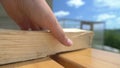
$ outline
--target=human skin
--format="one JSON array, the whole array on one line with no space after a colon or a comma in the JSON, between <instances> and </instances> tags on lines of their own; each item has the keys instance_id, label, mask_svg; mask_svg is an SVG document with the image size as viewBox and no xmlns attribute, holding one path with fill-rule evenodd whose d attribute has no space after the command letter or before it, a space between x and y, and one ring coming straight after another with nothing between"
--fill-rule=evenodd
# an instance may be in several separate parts
<instances>
[{"instance_id":1,"label":"human skin","mask_svg":"<svg viewBox=\"0 0 120 68\"><path fill-rule=\"evenodd\" d=\"M57 19L56 18L48 5L45 0L0 0L1 3L4 8L9 16L17 23L22 30L29 30L29 29L33 30L37 30L46 29L50 30L51 34L60 42L66 46L70 46L72 45L72 41L66 36L61 27L58 23Z\"/></svg>"}]
</instances>

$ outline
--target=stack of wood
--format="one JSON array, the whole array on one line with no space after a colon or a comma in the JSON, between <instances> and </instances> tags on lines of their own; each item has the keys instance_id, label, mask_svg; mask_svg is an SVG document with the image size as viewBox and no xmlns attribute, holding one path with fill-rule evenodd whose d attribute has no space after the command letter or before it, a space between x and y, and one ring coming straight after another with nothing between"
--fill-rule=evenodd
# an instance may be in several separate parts
<instances>
[{"instance_id":1,"label":"stack of wood","mask_svg":"<svg viewBox=\"0 0 120 68\"><path fill-rule=\"evenodd\" d=\"M0 33L0 68L120 68L120 55L99 50L90 48L91 46L92 39L93 35L93 32L89 31L82 30L76 29L66 29L64 30L67 36L74 42L73 46L69 47L64 46L54 38L51 34L51 33L44 31L29 31L11 30L2 30L1 28Z\"/></svg>"},{"instance_id":2,"label":"stack of wood","mask_svg":"<svg viewBox=\"0 0 120 68\"><path fill-rule=\"evenodd\" d=\"M0 64L12 63L14 62L23 61L39 58L41 58L51 55L62 52L77 50L79 49L91 47L90 46L93 34L91 31L88 31L76 29L64 29L65 32L68 37L74 42L73 46L69 47L67 47L63 45L59 42L52 36L50 32L44 31L28 31L12 30L2 30L1 28L0 33Z\"/></svg>"}]
</instances>

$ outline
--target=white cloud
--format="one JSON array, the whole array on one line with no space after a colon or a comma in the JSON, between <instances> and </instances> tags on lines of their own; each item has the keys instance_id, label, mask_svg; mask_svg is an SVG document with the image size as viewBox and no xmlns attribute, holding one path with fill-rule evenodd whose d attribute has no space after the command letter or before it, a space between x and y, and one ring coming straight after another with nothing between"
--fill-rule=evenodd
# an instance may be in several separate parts
<instances>
[{"instance_id":1,"label":"white cloud","mask_svg":"<svg viewBox=\"0 0 120 68\"><path fill-rule=\"evenodd\" d=\"M84 1L80 0L68 0L67 3L68 6L78 8L81 6L82 6L86 3Z\"/></svg>"},{"instance_id":2,"label":"white cloud","mask_svg":"<svg viewBox=\"0 0 120 68\"><path fill-rule=\"evenodd\" d=\"M117 17L114 22L116 22L116 25L117 23L120 28L120 17Z\"/></svg>"},{"instance_id":3,"label":"white cloud","mask_svg":"<svg viewBox=\"0 0 120 68\"><path fill-rule=\"evenodd\" d=\"M120 26L120 16L114 14L110 14L104 13L105 14L101 14L97 16L96 15L97 21L105 21L106 27L108 29L116 29L120 28L119 24Z\"/></svg>"},{"instance_id":4,"label":"white cloud","mask_svg":"<svg viewBox=\"0 0 120 68\"><path fill-rule=\"evenodd\" d=\"M106 20L106 28L111 29L119 29L120 27L120 17L117 17L113 19Z\"/></svg>"},{"instance_id":5,"label":"white cloud","mask_svg":"<svg viewBox=\"0 0 120 68\"><path fill-rule=\"evenodd\" d=\"M119 25L120 23L120 18L119 16L116 20Z\"/></svg>"},{"instance_id":6,"label":"white cloud","mask_svg":"<svg viewBox=\"0 0 120 68\"><path fill-rule=\"evenodd\" d=\"M97 21L104 21L110 19L116 18L116 15L112 14L108 14L104 13L105 14L101 14L97 16Z\"/></svg>"},{"instance_id":7,"label":"white cloud","mask_svg":"<svg viewBox=\"0 0 120 68\"><path fill-rule=\"evenodd\" d=\"M120 0L94 0L94 2L95 6L100 7L106 7L114 9L116 9L120 8Z\"/></svg>"},{"instance_id":8,"label":"white cloud","mask_svg":"<svg viewBox=\"0 0 120 68\"><path fill-rule=\"evenodd\" d=\"M56 17L64 17L69 15L71 13L67 11L60 10L60 11L54 13Z\"/></svg>"}]
</instances>

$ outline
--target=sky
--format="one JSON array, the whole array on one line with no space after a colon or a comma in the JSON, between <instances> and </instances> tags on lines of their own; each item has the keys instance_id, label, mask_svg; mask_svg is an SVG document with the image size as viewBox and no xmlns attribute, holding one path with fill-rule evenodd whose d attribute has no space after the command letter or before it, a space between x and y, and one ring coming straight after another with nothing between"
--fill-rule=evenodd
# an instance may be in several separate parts
<instances>
[{"instance_id":1,"label":"sky","mask_svg":"<svg viewBox=\"0 0 120 68\"><path fill-rule=\"evenodd\" d=\"M78 19L82 20L95 21L104 21L105 23L106 29L120 29L120 0L53 0L53 10L55 15L58 19L63 18Z\"/></svg>"}]
</instances>

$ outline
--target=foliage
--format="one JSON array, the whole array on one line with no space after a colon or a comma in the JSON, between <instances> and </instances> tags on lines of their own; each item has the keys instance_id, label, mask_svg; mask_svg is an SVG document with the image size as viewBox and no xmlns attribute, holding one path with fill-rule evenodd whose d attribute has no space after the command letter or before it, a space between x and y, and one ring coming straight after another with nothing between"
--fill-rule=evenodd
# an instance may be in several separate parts
<instances>
[{"instance_id":1,"label":"foliage","mask_svg":"<svg viewBox=\"0 0 120 68\"><path fill-rule=\"evenodd\" d=\"M105 30L105 31L104 44L111 47L115 48L120 49L120 31L118 30Z\"/></svg>"}]
</instances>

